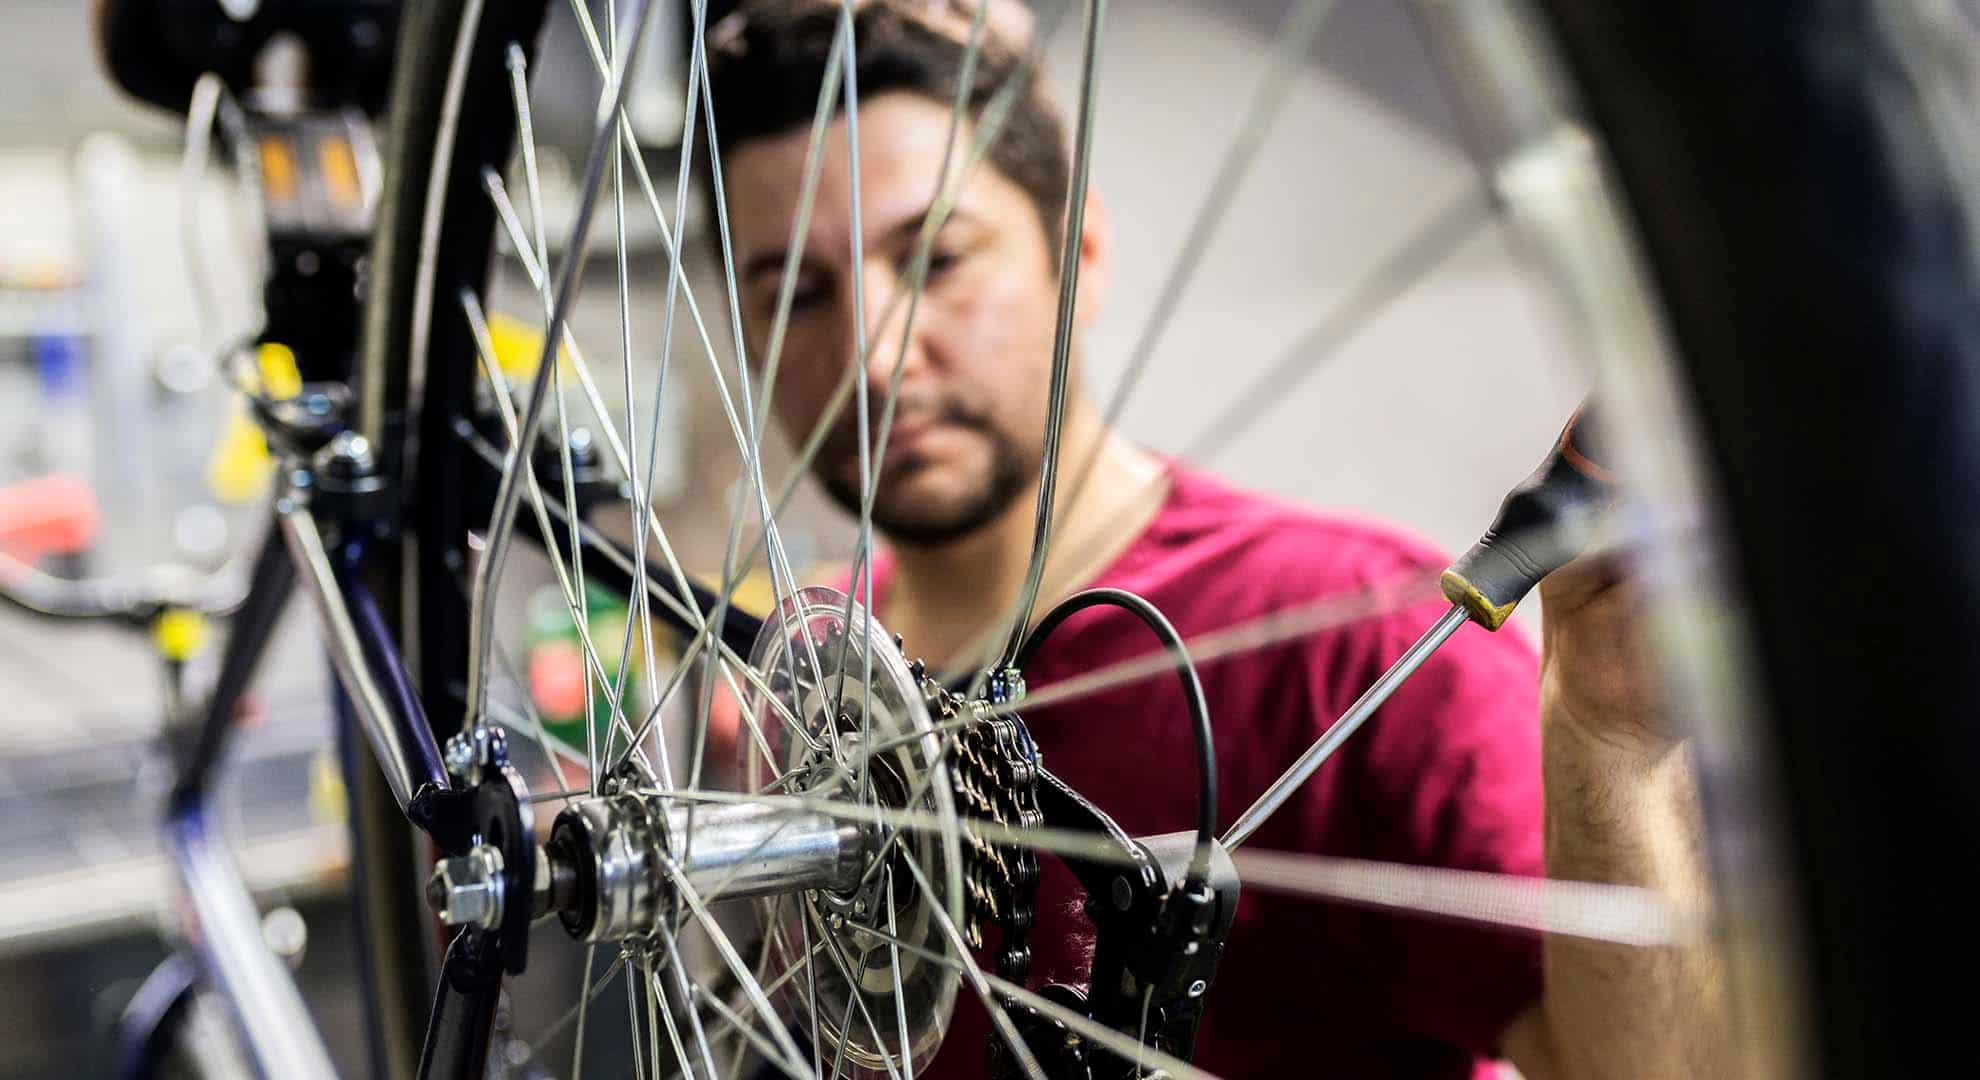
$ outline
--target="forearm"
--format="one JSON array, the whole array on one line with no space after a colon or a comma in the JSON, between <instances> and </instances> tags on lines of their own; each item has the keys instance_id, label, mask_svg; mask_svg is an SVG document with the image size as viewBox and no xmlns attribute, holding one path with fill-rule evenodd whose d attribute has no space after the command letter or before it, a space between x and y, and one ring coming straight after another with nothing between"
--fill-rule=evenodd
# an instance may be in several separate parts
<instances>
[{"instance_id":1,"label":"forearm","mask_svg":"<svg viewBox=\"0 0 1980 1080\"><path fill-rule=\"evenodd\" d=\"M1550 878L1643 886L1689 912L1705 911L1710 899L1696 786L1686 745L1615 732L1629 729L1576 716L1556 687L1547 686L1542 701L1546 869ZM1713 1077L1726 1073L1722 974L1715 951L1706 943L1651 948L1605 944L1552 936L1545 942L1545 995L1538 1010L1540 1051L1553 1068L1533 1071L1577 1078Z\"/></svg>"}]
</instances>

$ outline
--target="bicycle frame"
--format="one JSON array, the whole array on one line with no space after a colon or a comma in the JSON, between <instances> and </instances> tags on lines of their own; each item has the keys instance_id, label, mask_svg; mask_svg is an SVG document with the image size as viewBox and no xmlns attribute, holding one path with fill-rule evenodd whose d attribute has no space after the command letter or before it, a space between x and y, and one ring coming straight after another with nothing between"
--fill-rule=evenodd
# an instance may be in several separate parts
<instances>
[{"instance_id":1,"label":"bicycle frame","mask_svg":"<svg viewBox=\"0 0 1980 1080\"><path fill-rule=\"evenodd\" d=\"M251 1059L266 1076L333 1076L326 1049L310 1020L292 979L261 941L258 918L241 876L208 832L208 796L242 701L275 625L299 585L313 610L343 703L381 772L402 816L448 854L458 854L474 844L475 788L450 771L406 665L362 574L376 515L390 507L373 485L376 470L363 439L347 432L333 439L307 463L289 461L270 525L256 555L247 594L231 617L215 684L198 719L169 804L166 833L185 897L180 916L203 982L227 1001ZM487 968L488 958L469 956L465 933L449 950L426 1039L422 1076L478 1076L485 1056L495 994L473 994L465 1008L449 1005L449 990L472 980L460 972ZM631 585L630 561L600 538L589 537L581 550L605 580ZM724 637L748 645L761 623L743 612L732 612ZM706 618L717 606L713 592L696 587L693 599ZM667 611L656 615L691 631L689 621ZM341 536L334 546L325 542L326 524Z\"/></svg>"},{"instance_id":2,"label":"bicycle frame","mask_svg":"<svg viewBox=\"0 0 1980 1080\"><path fill-rule=\"evenodd\" d=\"M209 833L208 797L218 763L230 740L238 708L274 626L300 581L314 608L340 689L406 817L418 825L437 793L452 790L436 744L374 603L355 573L362 549L347 544L342 575L333 564L310 506L291 494L279 501L273 523L257 557L250 590L227 635L218 680L207 704L169 805L167 835L184 896L181 913L203 982L227 1001L252 1061L267 1076L332 1076L330 1058L287 971L262 942L257 914L231 858Z\"/></svg>"}]
</instances>

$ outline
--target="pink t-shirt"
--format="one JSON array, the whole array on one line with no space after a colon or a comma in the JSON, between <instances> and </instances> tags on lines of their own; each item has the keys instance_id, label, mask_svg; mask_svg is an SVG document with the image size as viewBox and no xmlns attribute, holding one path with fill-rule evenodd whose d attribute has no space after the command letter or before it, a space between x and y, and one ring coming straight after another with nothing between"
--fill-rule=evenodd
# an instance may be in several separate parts
<instances>
[{"instance_id":1,"label":"pink t-shirt","mask_svg":"<svg viewBox=\"0 0 1980 1080\"><path fill-rule=\"evenodd\" d=\"M1540 992L1540 939L1536 937L1245 889L1200 1031L1194 1062L1224 1077L1462 1077L1485 1075L1504 1026ZM1536 655L1519 631L1464 627L1247 843L1249 847L1532 875L1543 872ZM1176 465L1169 497L1142 534L1088 585L1124 588L1154 603L1187 639L1320 598L1388 584L1445 565L1436 549L1391 527L1290 506ZM1442 613L1442 603L1425 603L1199 666L1215 734L1221 829L1231 822ZM1089 697L1021 713L1048 768L1138 836L1194 827L1195 751L1179 684L1166 674ZM1024 674L1033 692L1069 677L1159 648L1151 633L1126 612L1095 608L1056 630ZM1065 867L1047 855L1043 863L1030 982L1082 982L1090 927L1078 913L1081 891ZM976 998L965 986L947 1039L928 1076L981 1076L989 1025ZM884 604L889 558L875 559L875 586Z\"/></svg>"}]
</instances>

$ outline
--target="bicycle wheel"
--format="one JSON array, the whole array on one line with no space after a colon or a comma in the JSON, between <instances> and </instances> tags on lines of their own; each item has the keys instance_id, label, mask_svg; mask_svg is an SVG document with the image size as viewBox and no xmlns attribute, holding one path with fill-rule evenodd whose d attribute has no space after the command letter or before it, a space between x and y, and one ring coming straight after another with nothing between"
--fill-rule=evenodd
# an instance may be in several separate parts
<instances>
[{"instance_id":1,"label":"bicycle wheel","mask_svg":"<svg viewBox=\"0 0 1980 1080\"><path fill-rule=\"evenodd\" d=\"M980 1000L1011 1068L1034 1071L1040 1024L1121 1060L1191 1074L1188 1064L1022 984L1021 936L1038 854L1086 857L1087 838L1036 828L1024 728L1007 718L1016 687L985 677L958 694L931 684L857 603L802 590L778 518L840 409L856 409L862 468L856 553L870 566L874 481L899 378L870 402L865 362L850 364L785 483L766 483L762 439L779 357L746 361L733 268L723 261L723 321L679 269L692 166L710 142L702 5L689 4L686 104L673 189L654 174L620 109L648 5L625 0L603 20L576 4L577 45L551 52L548 5L443 0L405 19L393 96L390 174L368 303L362 424L398 470L407 509L398 555L381 573L438 735L504 726L541 756L523 806L537 805L541 913L559 913L514 953L502 1044L517 1068L572 1030L571 1068L725 1073L755 1059L792 1075L911 1074L942 1044L950 999ZM1980 638L1970 497L1976 474L1968 188L1945 113L1970 61L1924 40L1961 40L1955 14L1896 4L1603 4L1422 4L1421 26L1443 65L1496 198L1566 308L1602 386L1666 588L1657 640L1695 722L1745 1069L1757 1075L1855 1075L1938 1061L1952 1003L1921 1000L1921 967L1965 947L1939 939L1952 902L1924 878L1933 852L1980 833L1957 774L1976 749L1960 724L1919 722L1864 746L1863 716L1967 717L1980 702L1958 675ZM671 344L708 356L713 407L742 461L712 587L689 579L650 498ZM1656 947L1676 940L1560 916L1560 897L1624 906L1621 894L1407 873L1373 886L1322 858L1240 859L1240 874L1324 906L1341 899ZM1110 413L1136 383L1329 5L1295 0L1261 88L1163 285ZM1451 211L1375 266L1296 354L1211 412L1244 420L1322 361L1473 230ZM548 735L502 639L524 574L551 580L577 635L585 718L571 740ZM1062 250L1037 548L1009 616L982 631L986 677L1010 660L1042 596L1055 480L1077 499L1081 466L1057 447L1070 360L1079 253ZM365 925L404 981L375 1004L408 1071L436 928L392 870ZM586 148L560 258L546 224L536 96L560 79L600 105L564 144ZM594 375L571 328L594 212L609 195L621 372ZM1086 3L1066 233L1079 235L1106 5ZM982 160L1008 102L962 75L956 105L976 127L934 177L933 218ZM1247 649L1421 599L1399 587L1248 626ZM512 389L487 324L505 287L541 316L536 363ZM630 280L636 266L665 284L656 386L636 388ZM743 766L721 785L703 772L711 715L727 696L741 705ZM805 159L814 163L837 110L859 114L836 37ZM626 595L627 627L611 642L593 636L586 583L603 578ZM731 610L738 567L762 561L776 599L761 619ZM1094 667L1085 692L1170 671L1158 661ZM928 231L891 301L912 311L926 281ZM663 668L648 622L671 618L687 645ZM969 71L986 38L987 13L957 19ZM589 1004L623 971L628 1007L603 1020ZM629 220L659 231L659 258L629 252ZM1804 613L1811 599L1866 621L1855 633ZM711 899L756 896L756 917L718 916ZM781 269L776 342L792 302L794 253ZM605 1023L629 1046L603 1066L593 1043ZM714 233L729 242L717 172ZM975 958L991 927L1007 954ZM1062 9L1042 5L1038 41ZM1212 420L1198 447L1229 437Z\"/></svg>"}]
</instances>

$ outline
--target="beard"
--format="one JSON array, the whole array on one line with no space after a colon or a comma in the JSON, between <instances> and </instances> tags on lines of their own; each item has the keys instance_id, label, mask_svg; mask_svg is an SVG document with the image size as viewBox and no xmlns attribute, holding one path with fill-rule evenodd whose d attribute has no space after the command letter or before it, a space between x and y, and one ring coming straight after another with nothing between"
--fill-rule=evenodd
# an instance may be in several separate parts
<instances>
[{"instance_id":1,"label":"beard","mask_svg":"<svg viewBox=\"0 0 1980 1080\"><path fill-rule=\"evenodd\" d=\"M979 434L990 444L989 465L968 478L962 493L938 499L910 495L888 481L888 474L903 475L915 467L912 458L889 452L876 488L872 514L875 527L891 542L912 547L939 547L974 533L1005 512L1034 483L1040 466L1039 454L1020 443L992 421L986 412L949 397L935 402L912 402L903 394L895 418L918 413ZM830 464L817 471L826 493L843 509L857 519L863 498L855 469L846 469L843 463L857 460L857 422L842 424L827 443Z\"/></svg>"}]
</instances>

